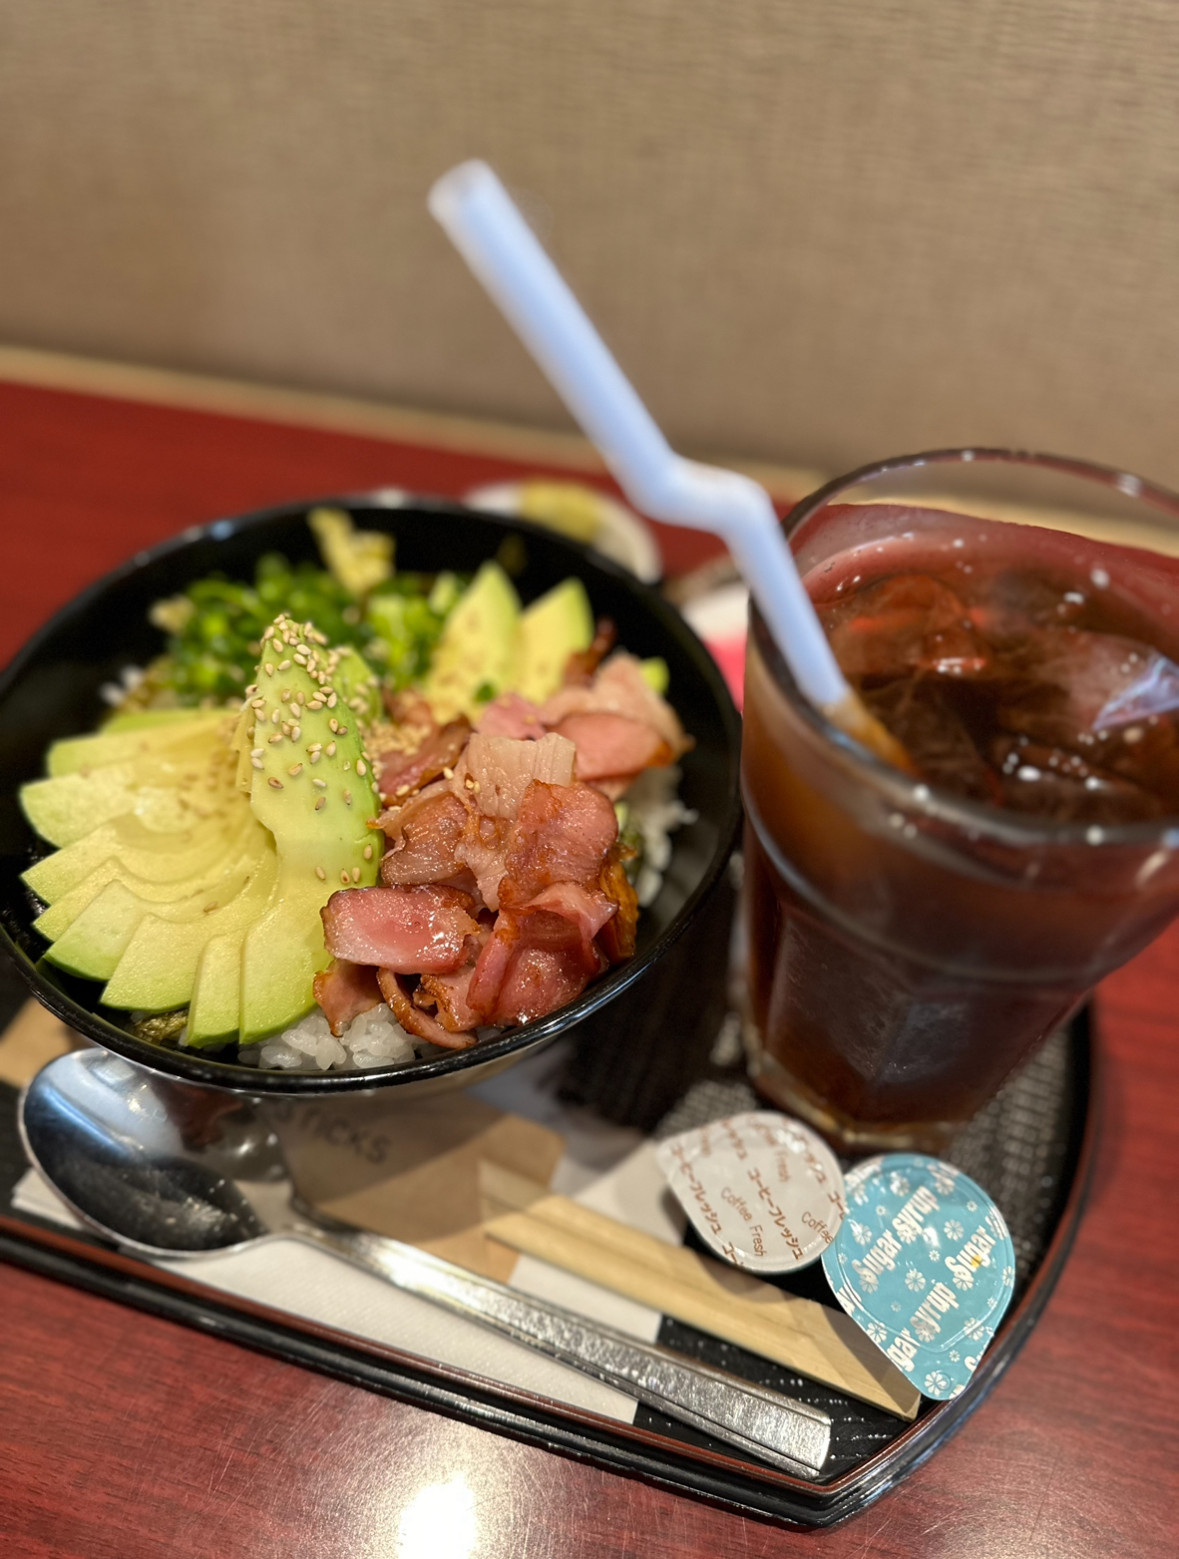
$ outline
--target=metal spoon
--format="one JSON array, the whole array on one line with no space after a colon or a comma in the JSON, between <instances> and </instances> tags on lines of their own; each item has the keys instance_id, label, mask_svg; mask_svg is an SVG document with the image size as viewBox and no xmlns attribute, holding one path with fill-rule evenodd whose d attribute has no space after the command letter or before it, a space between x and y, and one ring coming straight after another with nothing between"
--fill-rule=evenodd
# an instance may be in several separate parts
<instances>
[{"instance_id":1,"label":"metal spoon","mask_svg":"<svg viewBox=\"0 0 1179 1559\"><path fill-rule=\"evenodd\" d=\"M95 1049L57 1057L38 1074L20 1099L19 1125L26 1152L39 1171L84 1222L122 1247L156 1258L237 1250L264 1239L293 1237L331 1253L380 1278L537 1350L779 1468L812 1479L821 1472L829 1448L831 1420L819 1410L520 1293L414 1248L331 1220L298 1199L279 1141L248 1099L174 1082Z\"/></svg>"}]
</instances>

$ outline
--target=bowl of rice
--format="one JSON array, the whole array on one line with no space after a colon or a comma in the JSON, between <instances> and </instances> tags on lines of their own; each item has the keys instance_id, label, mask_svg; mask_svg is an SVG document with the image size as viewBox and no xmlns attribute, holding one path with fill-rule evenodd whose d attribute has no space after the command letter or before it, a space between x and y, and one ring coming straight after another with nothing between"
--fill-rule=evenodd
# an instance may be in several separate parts
<instances>
[{"instance_id":1,"label":"bowl of rice","mask_svg":"<svg viewBox=\"0 0 1179 1559\"><path fill-rule=\"evenodd\" d=\"M78 1034L140 1065L187 1081L260 1095L304 1095L392 1087L433 1091L483 1080L610 1008L612 1024L622 1029L642 1011L644 978L671 950L712 894L732 851L739 821L739 719L720 672L700 640L659 592L610 559L541 527L434 499L386 493L286 505L192 529L127 562L69 603L29 641L0 677L0 942L38 999ZM307 517L326 510L364 539L390 538L400 577L434 582L413 607L434 637L444 631L439 579L470 581L494 559L525 607L578 580L597 620L614 625L618 643L590 657L575 689L548 706L529 749L562 756L586 727L598 686L655 665L681 736L623 781L597 779L597 811L614 806L628 881L616 898L638 908L625 946L611 948L606 928L591 945L602 970L542 1015L505 995L475 1011L484 1019L455 1036L450 989L442 978L409 980L364 965L365 910L378 904L361 885L336 891L324 913L331 970L351 974L358 944L366 991L378 973L380 1000L357 996L345 979L317 988L317 1005L280 1030L210 1047L190 1043L189 1012L122 1009L100 999L110 991L46 957L45 901L25 880L51 848L31 825L20 795L42 778L49 748L105 726L114 707L133 710L172 700L231 710L240 699L229 650L183 656L184 603L196 581L214 581L211 599L256 603L270 588L302 616L300 589L314 590L325 552ZM468 805L484 776L467 747L440 770L415 771L408 751L404 786L385 779L382 848L403 849L395 820L466 777ZM499 926L470 879L461 909L445 897L457 890L402 870L399 902L430 903L478 932L467 943L494 941ZM508 730L512 719L536 719L536 706L505 692L473 719L475 733ZM341 596L325 604L366 653L394 654L384 642L375 643ZM557 883L533 900L568 916L569 884ZM577 789L584 793L589 749L577 746ZM455 728L440 715L435 733ZM541 783L531 795L560 793ZM517 835L532 838L521 817Z\"/></svg>"}]
</instances>

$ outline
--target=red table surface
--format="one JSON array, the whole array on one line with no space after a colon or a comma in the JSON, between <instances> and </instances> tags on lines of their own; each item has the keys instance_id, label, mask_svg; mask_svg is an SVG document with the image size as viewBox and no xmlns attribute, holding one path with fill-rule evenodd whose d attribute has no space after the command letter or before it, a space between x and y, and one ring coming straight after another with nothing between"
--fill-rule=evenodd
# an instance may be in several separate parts
<instances>
[{"instance_id":1,"label":"red table surface","mask_svg":"<svg viewBox=\"0 0 1179 1559\"><path fill-rule=\"evenodd\" d=\"M1174 1210L1179 1158L1179 926L1101 988L1099 1010L1105 1048L1104 1124L1089 1208L1058 1290L1023 1353L961 1432L892 1494L834 1532L789 1533L346 1385L0 1265L0 1554L132 1559L148 1556L485 1559L489 1556L822 1556L833 1559L1154 1559L1179 1552L1179 1247ZM514 460L89 395L0 384L0 661L62 601L133 551L195 522L288 499L388 485L448 494L522 471ZM661 534L669 565L679 569L707 555L707 541L675 532Z\"/></svg>"}]
</instances>

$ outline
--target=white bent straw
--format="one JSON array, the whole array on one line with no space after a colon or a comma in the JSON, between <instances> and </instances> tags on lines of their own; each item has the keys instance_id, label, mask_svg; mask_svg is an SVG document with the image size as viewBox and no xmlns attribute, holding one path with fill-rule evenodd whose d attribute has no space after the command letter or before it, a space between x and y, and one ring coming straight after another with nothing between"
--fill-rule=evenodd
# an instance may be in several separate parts
<instances>
[{"instance_id":1,"label":"white bent straw","mask_svg":"<svg viewBox=\"0 0 1179 1559\"><path fill-rule=\"evenodd\" d=\"M845 681L801 580L767 491L744 474L696 463L676 455L492 169L478 160L460 164L437 181L428 195L429 208L548 377L635 507L665 522L711 531L723 537L802 693L813 704L878 750L883 732L867 734L863 723L875 724Z\"/></svg>"}]
</instances>

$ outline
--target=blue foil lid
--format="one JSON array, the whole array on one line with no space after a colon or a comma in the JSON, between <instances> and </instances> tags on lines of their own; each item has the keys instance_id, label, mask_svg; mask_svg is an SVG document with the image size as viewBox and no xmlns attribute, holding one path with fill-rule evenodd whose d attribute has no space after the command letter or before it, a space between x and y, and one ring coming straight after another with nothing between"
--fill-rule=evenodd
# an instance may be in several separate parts
<instances>
[{"instance_id":1,"label":"blue foil lid","mask_svg":"<svg viewBox=\"0 0 1179 1559\"><path fill-rule=\"evenodd\" d=\"M1014 1249L1004 1218L992 1199L970 1178L949 1164L921 1154L890 1154L860 1163L845 1176L847 1216L822 1258L824 1271L840 1305L925 1395L941 1401L957 1396L969 1381L1013 1294L1015 1271Z\"/></svg>"}]
</instances>

